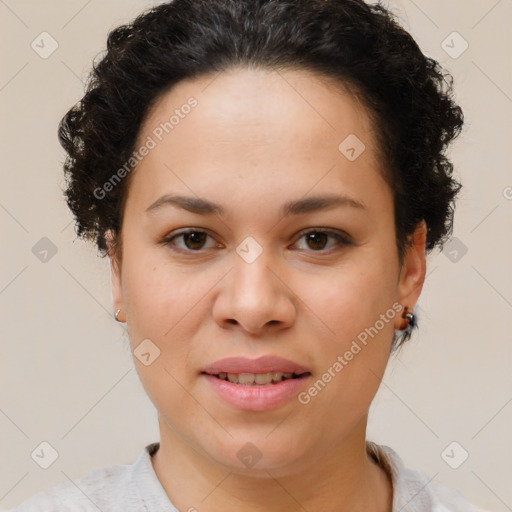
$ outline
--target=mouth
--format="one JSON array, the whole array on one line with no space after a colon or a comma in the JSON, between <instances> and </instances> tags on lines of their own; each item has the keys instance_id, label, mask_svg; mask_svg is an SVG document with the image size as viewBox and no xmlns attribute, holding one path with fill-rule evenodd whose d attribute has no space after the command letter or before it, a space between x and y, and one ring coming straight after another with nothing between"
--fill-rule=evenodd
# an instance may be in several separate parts
<instances>
[{"instance_id":1,"label":"mouth","mask_svg":"<svg viewBox=\"0 0 512 512\"><path fill-rule=\"evenodd\" d=\"M236 384L247 386L255 386L274 385L286 380L299 379L304 378L312 374L308 372L295 373L291 372L277 372L255 373L232 373L224 372L214 373L202 372L203 374L210 375L219 379Z\"/></svg>"},{"instance_id":2,"label":"mouth","mask_svg":"<svg viewBox=\"0 0 512 512\"><path fill-rule=\"evenodd\" d=\"M239 410L254 412L261 412L277 408L290 402L307 384L312 375L310 369L291 360L274 355L266 355L255 359L244 357L230 357L219 360L203 368L200 374L205 380L211 391L226 404Z\"/></svg>"}]
</instances>

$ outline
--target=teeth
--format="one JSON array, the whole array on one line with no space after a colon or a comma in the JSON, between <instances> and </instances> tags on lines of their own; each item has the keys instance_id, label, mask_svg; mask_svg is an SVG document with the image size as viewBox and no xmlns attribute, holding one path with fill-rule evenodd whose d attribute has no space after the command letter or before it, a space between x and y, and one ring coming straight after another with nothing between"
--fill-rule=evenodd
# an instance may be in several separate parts
<instances>
[{"instance_id":1,"label":"teeth","mask_svg":"<svg viewBox=\"0 0 512 512\"><path fill-rule=\"evenodd\" d=\"M249 385L254 383L255 379L255 375L254 374L246 373L242 373L238 375L238 379L237 379L239 384ZM236 379L236 374L230 374L235 376Z\"/></svg>"},{"instance_id":2,"label":"teeth","mask_svg":"<svg viewBox=\"0 0 512 512\"><path fill-rule=\"evenodd\" d=\"M254 378L254 382L257 384L269 384L272 382L273 378L273 374L269 373L264 373L266 374L255 374Z\"/></svg>"},{"instance_id":3,"label":"teeth","mask_svg":"<svg viewBox=\"0 0 512 512\"><path fill-rule=\"evenodd\" d=\"M259 385L265 385L270 384L273 382L280 382L281 380L290 379L293 377L293 373L276 372L259 374L243 373L238 374L222 372L218 374L218 378L237 384L248 385L258 384Z\"/></svg>"}]
</instances>

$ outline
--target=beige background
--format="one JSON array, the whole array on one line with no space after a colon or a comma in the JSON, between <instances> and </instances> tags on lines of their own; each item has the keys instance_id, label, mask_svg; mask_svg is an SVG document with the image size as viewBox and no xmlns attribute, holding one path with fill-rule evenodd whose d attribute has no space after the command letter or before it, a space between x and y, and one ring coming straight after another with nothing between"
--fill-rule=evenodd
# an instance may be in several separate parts
<instances>
[{"instance_id":1,"label":"beige background","mask_svg":"<svg viewBox=\"0 0 512 512\"><path fill-rule=\"evenodd\" d=\"M0 311L2 330L0 417L0 508L9 508L41 489L107 465L133 462L145 445L158 439L156 415L136 376L122 326L113 321L108 261L96 257L94 247L75 240L71 218L61 194L63 153L56 138L56 128L64 112L80 98L92 58L103 49L107 32L153 3L141 0L73 1L0 0L0 31L3 40L0 81L2 179L0 206L3 245L0 281ZM456 77L457 99L465 109L466 127L451 153L465 187L458 205L455 227L456 244L429 257L427 282L420 302L421 330L390 366L372 409L368 438L394 447L409 467L423 470L434 480L457 488L471 500L494 511L512 510L511 430L512 422L512 188L511 157L512 79L510 68L512 5L511 0L405 0L390 3L427 54L441 61ZM54 464L44 471L30 457L43 440L49 442L60 454ZM60 45L52 55L43 60L30 46L43 30L49 33ZM454 59L440 45L455 30L470 44L467 50ZM58 252L43 263L31 250L42 237L49 238ZM452 469L440 455L453 440L460 444L450 454L455 461L465 449L470 457L457 469ZM464 41L449 37L450 52L460 50Z\"/></svg>"}]
</instances>

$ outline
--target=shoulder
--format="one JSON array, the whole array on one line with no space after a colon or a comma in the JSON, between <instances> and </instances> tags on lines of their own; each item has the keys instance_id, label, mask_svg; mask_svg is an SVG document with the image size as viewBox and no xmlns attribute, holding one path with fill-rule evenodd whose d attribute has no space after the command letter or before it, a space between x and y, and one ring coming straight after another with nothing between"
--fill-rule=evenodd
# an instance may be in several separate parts
<instances>
[{"instance_id":1,"label":"shoulder","mask_svg":"<svg viewBox=\"0 0 512 512\"><path fill-rule=\"evenodd\" d=\"M64 512L68 511L79 512L118 510L126 512L144 509L141 505L141 496L139 491L140 477L148 476L147 466L149 459L147 446L140 455L135 463L130 465L114 465L95 470L81 477L73 479L68 479L49 488L39 492L8 512Z\"/></svg>"},{"instance_id":2,"label":"shoulder","mask_svg":"<svg viewBox=\"0 0 512 512\"><path fill-rule=\"evenodd\" d=\"M456 490L436 482L430 482L430 490L435 499L437 508L435 508L435 512L489 512L469 502Z\"/></svg>"},{"instance_id":3,"label":"shoulder","mask_svg":"<svg viewBox=\"0 0 512 512\"><path fill-rule=\"evenodd\" d=\"M400 456L390 447L367 442L367 451L391 476L393 487L393 511L412 512L488 512L469 502L456 490L434 481L424 473L412 469L406 468Z\"/></svg>"},{"instance_id":4,"label":"shoulder","mask_svg":"<svg viewBox=\"0 0 512 512\"><path fill-rule=\"evenodd\" d=\"M103 510L107 510L112 503L123 503L130 499L125 494L129 489L128 483L129 479L129 466L118 465L99 469L74 480L66 480L47 489L40 491L10 511L13 512L36 512L43 511L48 512L75 511L85 512Z\"/></svg>"}]
</instances>

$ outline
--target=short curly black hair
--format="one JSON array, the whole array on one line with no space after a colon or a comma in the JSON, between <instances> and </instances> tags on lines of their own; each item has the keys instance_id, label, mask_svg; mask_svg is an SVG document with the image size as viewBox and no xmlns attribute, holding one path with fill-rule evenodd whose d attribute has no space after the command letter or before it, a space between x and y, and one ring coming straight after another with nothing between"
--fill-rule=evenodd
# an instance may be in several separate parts
<instances>
[{"instance_id":1,"label":"short curly black hair","mask_svg":"<svg viewBox=\"0 0 512 512\"><path fill-rule=\"evenodd\" d=\"M131 173L106 193L102 187L130 159L141 127L153 103L174 85L183 80L249 66L271 69L300 69L333 79L362 99L376 129L379 148L384 158L385 177L394 193L396 241L401 262L411 233L423 219L427 226L427 251L441 245L452 232L454 199L462 185L453 178L453 165L446 155L447 146L461 132L464 112L453 100L453 78L435 60L424 55L410 34L400 25L392 12L380 4L367 4L362 0L174 0L150 9L128 24L118 27L109 34L106 53L94 64L85 95L64 117L59 128L59 139L67 154L64 169L66 177L66 200L76 219L77 236L94 240L103 256L107 253L106 232L114 232L113 248L120 248L122 217Z\"/></svg>"}]
</instances>

